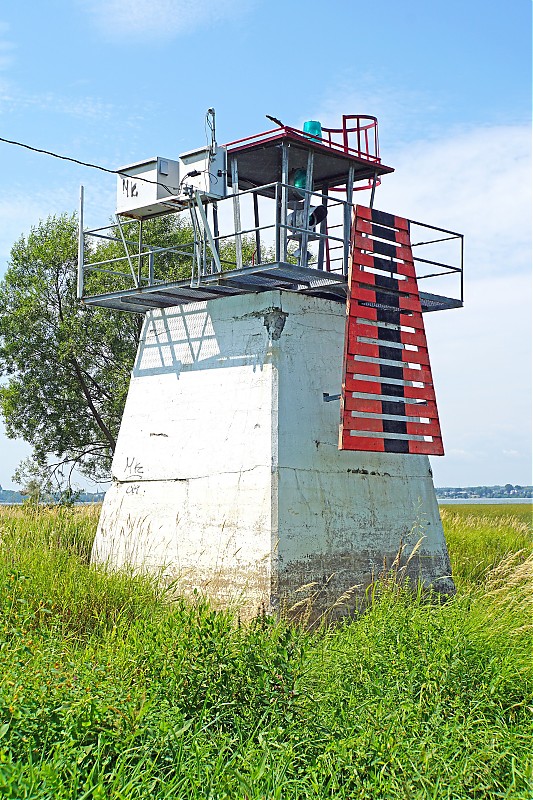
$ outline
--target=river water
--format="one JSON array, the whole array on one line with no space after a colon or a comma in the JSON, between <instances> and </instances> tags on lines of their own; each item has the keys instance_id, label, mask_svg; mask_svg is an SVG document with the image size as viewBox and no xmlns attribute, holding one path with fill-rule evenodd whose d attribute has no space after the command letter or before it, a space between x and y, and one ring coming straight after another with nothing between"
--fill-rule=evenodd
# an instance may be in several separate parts
<instances>
[{"instance_id":1,"label":"river water","mask_svg":"<svg viewBox=\"0 0 533 800\"><path fill-rule=\"evenodd\" d=\"M457 505L466 504L464 505L477 504L493 505L504 504L533 504L533 499L529 498L484 498L438 498L438 505L445 505L450 504Z\"/></svg>"}]
</instances>

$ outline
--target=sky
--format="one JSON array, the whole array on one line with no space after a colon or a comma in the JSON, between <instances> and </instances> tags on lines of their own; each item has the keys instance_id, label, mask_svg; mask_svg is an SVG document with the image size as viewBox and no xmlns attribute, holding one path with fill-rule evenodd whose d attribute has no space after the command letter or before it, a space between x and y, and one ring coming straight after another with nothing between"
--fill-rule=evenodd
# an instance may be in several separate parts
<instances>
[{"instance_id":1,"label":"sky","mask_svg":"<svg viewBox=\"0 0 533 800\"><path fill-rule=\"evenodd\" d=\"M465 233L465 308L428 314L425 319L446 455L431 459L436 486L531 484L531 3L527 0L455 0L295 1L267 0L49 0L44 4L22 0L0 6L0 136L112 168L157 155L172 158L205 142L204 119L208 107L217 109L217 140L222 143L269 129L268 113L298 128L309 118L331 127L339 126L343 112L377 115L382 161L396 169L376 191L376 208ZM105 225L115 206L115 177L0 143L0 279L5 272L13 243L47 215L76 211L80 184L85 184L87 226ZM0 425L0 484L7 489L17 464L31 449L24 442L8 440Z\"/></svg>"}]
</instances>

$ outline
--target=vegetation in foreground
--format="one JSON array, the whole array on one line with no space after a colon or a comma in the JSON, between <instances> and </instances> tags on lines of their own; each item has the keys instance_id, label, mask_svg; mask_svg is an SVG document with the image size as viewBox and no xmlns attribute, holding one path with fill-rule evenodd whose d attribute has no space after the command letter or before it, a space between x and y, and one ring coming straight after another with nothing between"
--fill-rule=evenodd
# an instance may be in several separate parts
<instances>
[{"instance_id":1,"label":"vegetation in foreground","mask_svg":"<svg viewBox=\"0 0 533 800\"><path fill-rule=\"evenodd\" d=\"M58 509L4 508L0 513L0 647L3 655L0 682L0 796L9 798L100 799L241 798L246 800L304 798L458 798L531 798L533 794L533 643L532 620L533 552L531 518L521 516L523 507L505 507L498 513L465 506L442 509L459 588L457 598L442 605L409 594L400 586L384 583L364 614L338 628L307 631L262 617L247 627L203 604L171 603L155 582L122 574L111 575L88 565L97 514L96 509Z\"/></svg>"}]
</instances>

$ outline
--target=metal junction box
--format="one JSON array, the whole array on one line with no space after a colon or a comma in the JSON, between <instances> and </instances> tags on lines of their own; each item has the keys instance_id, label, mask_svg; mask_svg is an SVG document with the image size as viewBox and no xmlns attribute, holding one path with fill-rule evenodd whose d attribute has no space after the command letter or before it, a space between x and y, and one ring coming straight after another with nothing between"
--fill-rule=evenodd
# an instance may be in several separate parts
<instances>
[{"instance_id":1,"label":"metal junction box","mask_svg":"<svg viewBox=\"0 0 533 800\"><path fill-rule=\"evenodd\" d=\"M162 201L169 197L174 197L179 194L180 180L180 163L175 160L166 159L161 157L156 157L142 161L120 168L117 180L117 213L139 219L157 215L169 211L169 206Z\"/></svg>"},{"instance_id":2,"label":"metal junction box","mask_svg":"<svg viewBox=\"0 0 533 800\"><path fill-rule=\"evenodd\" d=\"M200 192L202 196L215 199L225 197L227 184L226 163L226 147L215 146L214 153L206 146L180 154L180 174L183 185L192 187ZM190 172L198 172L201 174L189 176Z\"/></svg>"}]
</instances>

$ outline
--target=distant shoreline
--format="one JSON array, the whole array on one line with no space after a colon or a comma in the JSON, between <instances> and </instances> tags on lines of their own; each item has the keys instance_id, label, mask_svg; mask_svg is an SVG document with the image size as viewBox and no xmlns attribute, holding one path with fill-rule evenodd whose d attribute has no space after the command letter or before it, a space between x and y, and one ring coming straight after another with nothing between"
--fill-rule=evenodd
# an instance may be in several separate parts
<instances>
[{"instance_id":1,"label":"distant shoreline","mask_svg":"<svg viewBox=\"0 0 533 800\"><path fill-rule=\"evenodd\" d=\"M533 498L516 497L482 497L472 498L474 497L465 498L437 497L438 505L472 505L476 504L487 505L496 505L500 504L504 505L525 504L533 504Z\"/></svg>"}]
</instances>

